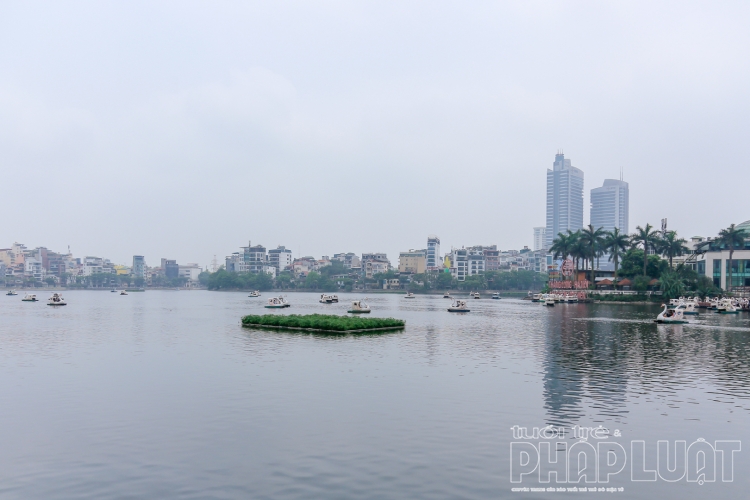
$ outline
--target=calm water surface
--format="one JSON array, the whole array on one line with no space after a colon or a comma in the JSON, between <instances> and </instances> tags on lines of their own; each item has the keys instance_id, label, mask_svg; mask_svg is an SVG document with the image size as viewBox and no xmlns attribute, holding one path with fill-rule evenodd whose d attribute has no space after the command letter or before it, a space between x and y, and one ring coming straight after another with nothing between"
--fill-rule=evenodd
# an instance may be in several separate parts
<instances>
[{"instance_id":1,"label":"calm water surface","mask_svg":"<svg viewBox=\"0 0 750 500\"><path fill-rule=\"evenodd\" d=\"M396 294L372 297L373 316L405 318L408 327L401 333L335 336L250 330L238 326L241 315L260 312L267 296L253 300L244 293L152 291L121 296L109 292L67 291L68 306L57 309L0 295L0 499L114 498L405 499L576 498L578 493L520 493L510 491L511 426L601 426L622 432L619 441L629 450L631 440L646 440L647 460L655 461L657 440L742 440L743 450L735 455L733 483L631 482L628 467L607 486L624 487L624 492L600 494L620 498L743 498L750 492L750 316L699 315L689 326L654 325L657 308L651 306L560 304L553 308L514 299L471 301L472 313L461 315L447 313L448 300L435 296L406 300ZM314 294L288 294L293 307L283 313L344 312L354 295L341 294L342 304L321 305ZM522 486L539 486L536 481L525 480Z\"/></svg>"}]
</instances>

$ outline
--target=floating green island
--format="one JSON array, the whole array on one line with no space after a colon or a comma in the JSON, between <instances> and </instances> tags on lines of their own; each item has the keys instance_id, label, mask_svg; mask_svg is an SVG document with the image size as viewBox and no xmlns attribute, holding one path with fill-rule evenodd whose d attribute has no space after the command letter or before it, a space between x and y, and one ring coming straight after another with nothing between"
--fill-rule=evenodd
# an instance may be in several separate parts
<instances>
[{"instance_id":1,"label":"floating green island","mask_svg":"<svg viewBox=\"0 0 750 500\"><path fill-rule=\"evenodd\" d=\"M328 332L353 333L386 330L400 329L405 327L405 321L391 318L370 318L330 315L313 314L309 315L250 315L242 317L242 327L303 330Z\"/></svg>"}]
</instances>

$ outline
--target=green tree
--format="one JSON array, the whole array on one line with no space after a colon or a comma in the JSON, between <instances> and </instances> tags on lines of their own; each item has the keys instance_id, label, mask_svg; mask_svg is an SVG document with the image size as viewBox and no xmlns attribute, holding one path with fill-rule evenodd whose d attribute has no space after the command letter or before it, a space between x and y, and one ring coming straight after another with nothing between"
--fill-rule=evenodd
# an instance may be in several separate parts
<instances>
[{"instance_id":1,"label":"green tree","mask_svg":"<svg viewBox=\"0 0 750 500\"><path fill-rule=\"evenodd\" d=\"M627 249L630 244L630 240L629 236L620 232L619 228L614 228L614 230L606 233L605 238L604 246L609 255L609 259L613 261L614 265L614 277L615 289L617 288L618 268L619 262L624 255Z\"/></svg>"},{"instance_id":2,"label":"green tree","mask_svg":"<svg viewBox=\"0 0 750 500\"><path fill-rule=\"evenodd\" d=\"M619 274L624 277L633 278L638 275L642 275L643 250L631 247L624 255L620 266L620 270ZM649 255L647 258L647 272L646 276L650 276L658 279L663 271L668 269L668 263L657 255Z\"/></svg>"},{"instance_id":3,"label":"green tree","mask_svg":"<svg viewBox=\"0 0 750 500\"><path fill-rule=\"evenodd\" d=\"M660 280L660 288L665 299L670 299L679 297L683 295L685 289L683 281L677 273L670 269L661 275Z\"/></svg>"},{"instance_id":4,"label":"green tree","mask_svg":"<svg viewBox=\"0 0 750 500\"><path fill-rule=\"evenodd\" d=\"M686 245L686 240L682 238L678 238L676 231L669 231L661 238L656 243L659 253L668 259L670 268L673 268L673 257L680 256L689 251L688 247Z\"/></svg>"},{"instance_id":5,"label":"green tree","mask_svg":"<svg viewBox=\"0 0 750 500\"><path fill-rule=\"evenodd\" d=\"M594 262L604 243L605 231L601 228L594 228L590 223L588 227L583 229L580 234L580 240L584 247L586 254L589 257L591 265L590 282L593 287L595 284L595 269Z\"/></svg>"},{"instance_id":6,"label":"green tree","mask_svg":"<svg viewBox=\"0 0 750 500\"><path fill-rule=\"evenodd\" d=\"M728 272L728 276L727 291L731 291L733 285L732 280L733 256L735 249L743 247L746 237L745 232L736 228L735 224L731 224L729 227L720 231L718 237L719 242L724 245L729 249Z\"/></svg>"},{"instance_id":7,"label":"green tree","mask_svg":"<svg viewBox=\"0 0 750 500\"><path fill-rule=\"evenodd\" d=\"M657 242L658 234L648 222L645 227L637 226L636 228L636 232L632 235L631 240L634 245L642 244L643 252L643 276L648 276L647 272L648 260L648 249Z\"/></svg>"}]
</instances>

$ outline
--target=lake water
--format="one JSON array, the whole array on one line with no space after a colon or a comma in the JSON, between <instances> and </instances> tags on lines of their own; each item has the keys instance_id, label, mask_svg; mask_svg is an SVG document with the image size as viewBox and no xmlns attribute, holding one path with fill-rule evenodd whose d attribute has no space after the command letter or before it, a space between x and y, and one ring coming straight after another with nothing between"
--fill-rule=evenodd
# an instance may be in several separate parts
<instances>
[{"instance_id":1,"label":"lake water","mask_svg":"<svg viewBox=\"0 0 750 500\"><path fill-rule=\"evenodd\" d=\"M471 314L448 314L449 300L433 295L407 300L397 294L371 297L372 315L406 319L407 329L397 333L339 336L241 329L240 316L261 311L268 295L253 300L244 293L150 291L122 296L109 292L69 291L63 309L0 295L0 499L136 498L174 499L425 499L576 498L581 491L515 492L512 487L623 488L615 492L586 493L589 497L636 498L742 498L750 489L750 315L701 314L688 325L654 325L658 308L649 305L558 304L554 309L522 300L471 300ZM567 428L567 434L550 445L560 460L579 439L570 434L573 426L606 428L609 435L589 439L620 443L627 454L624 470L605 483L541 483L533 472L511 484L511 460L521 472L524 457L511 455L511 442L523 442L530 454L545 439L513 437L512 426ZM662 470L656 481L632 481L632 465L645 459L645 470L658 468L657 440L692 443L701 437L714 446L718 440L741 441L742 450L733 454L734 476L723 478L719 462L715 481L701 485ZM315 294L288 294L293 307L280 313L346 312L347 301L360 296L341 294L341 304L320 305ZM641 457L630 447L645 440Z\"/></svg>"}]
</instances>

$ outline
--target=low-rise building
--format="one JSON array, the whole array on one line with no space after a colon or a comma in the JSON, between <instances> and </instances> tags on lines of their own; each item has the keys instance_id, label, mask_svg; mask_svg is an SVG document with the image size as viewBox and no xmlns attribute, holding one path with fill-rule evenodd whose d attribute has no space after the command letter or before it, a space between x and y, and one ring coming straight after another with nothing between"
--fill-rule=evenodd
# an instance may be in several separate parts
<instances>
[{"instance_id":1,"label":"low-rise building","mask_svg":"<svg viewBox=\"0 0 750 500\"><path fill-rule=\"evenodd\" d=\"M426 250L415 250L411 249L406 252L400 252L399 257L399 264L398 271L402 274L421 274L425 272L427 267L426 264Z\"/></svg>"},{"instance_id":2,"label":"low-rise building","mask_svg":"<svg viewBox=\"0 0 750 500\"><path fill-rule=\"evenodd\" d=\"M708 238L699 242L695 242L695 269L699 275L709 276L717 287L727 290L730 286L734 290L741 288L750 292L750 220L736 226L738 230L743 230L746 236L744 248L734 249L732 263L732 284L729 283L729 250L726 245L716 239Z\"/></svg>"}]
</instances>

